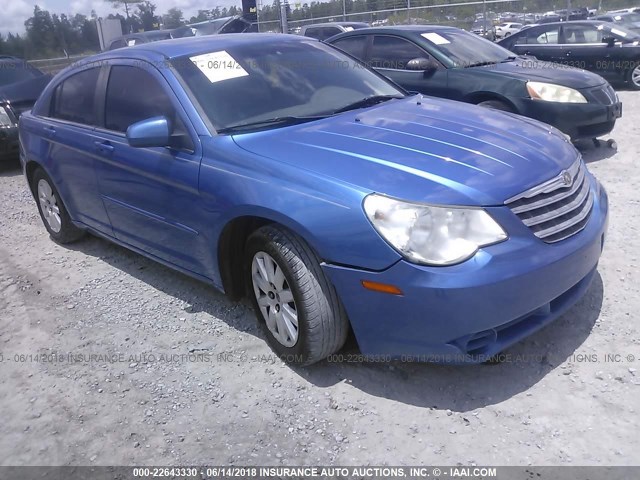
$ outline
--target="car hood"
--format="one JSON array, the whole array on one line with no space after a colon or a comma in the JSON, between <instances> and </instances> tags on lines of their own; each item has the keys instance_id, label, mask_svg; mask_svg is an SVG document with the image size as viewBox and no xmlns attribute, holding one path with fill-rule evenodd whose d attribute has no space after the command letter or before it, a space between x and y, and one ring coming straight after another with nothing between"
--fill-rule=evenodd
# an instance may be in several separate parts
<instances>
[{"instance_id":1,"label":"car hood","mask_svg":"<svg viewBox=\"0 0 640 480\"><path fill-rule=\"evenodd\" d=\"M588 71L575 68L538 60L531 57L520 57L512 61L479 67L471 67L475 69L481 69L486 72L491 72L497 75L506 76L526 81L539 81L557 84L577 89L587 88L599 86L605 83L604 79L598 75Z\"/></svg>"},{"instance_id":2,"label":"car hood","mask_svg":"<svg viewBox=\"0 0 640 480\"><path fill-rule=\"evenodd\" d=\"M367 193L373 191L416 201L457 205L501 205L509 198L555 176L574 162L579 154L571 144L554 128L531 119L468 104L418 95L400 100L393 100L368 109L357 110L305 124L234 136L235 143L245 150L290 166L272 165L273 170L286 174L288 168L297 168L355 186Z\"/></svg>"},{"instance_id":3,"label":"car hood","mask_svg":"<svg viewBox=\"0 0 640 480\"><path fill-rule=\"evenodd\" d=\"M6 85L0 87L0 99L7 102L18 103L26 102L34 103L51 79L51 75L44 75L27 80Z\"/></svg>"}]
</instances>

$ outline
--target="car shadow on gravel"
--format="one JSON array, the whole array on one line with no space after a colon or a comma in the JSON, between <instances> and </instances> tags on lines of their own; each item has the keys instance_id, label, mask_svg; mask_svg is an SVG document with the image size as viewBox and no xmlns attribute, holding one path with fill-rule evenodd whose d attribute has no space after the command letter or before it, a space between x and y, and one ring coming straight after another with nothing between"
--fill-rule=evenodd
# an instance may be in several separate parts
<instances>
[{"instance_id":1,"label":"car shadow on gravel","mask_svg":"<svg viewBox=\"0 0 640 480\"><path fill-rule=\"evenodd\" d=\"M504 352L503 361L495 364L452 366L418 363L395 362L389 363L331 363L327 361L305 369L298 368L294 369L300 376L320 387L326 387L342 381L371 395L424 408L464 412L499 403L526 391L568 359L573 360L574 353L590 334L600 314L603 300L603 281L597 272L589 289L583 298L568 312L550 325ZM344 359L358 354L357 346L352 343L341 352Z\"/></svg>"},{"instance_id":2,"label":"car shadow on gravel","mask_svg":"<svg viewBox=\"0 0 640 480\"><path fill-rule=\"evenodd\" d=\"M393 362L389 363L345 362L336 363L327 360L305 368L290 367L303 380L323 389L343 382L374 396L425 408L463 412L498 403L526 391L573 355L589 335L599 315L603 299L603 282L598 272L586 295L568 312L546 328L512 347L505 353L511 356L500 363L488 365L448 366L434 364ZM223 321L236 330L249 333L266 341L250 307L231 301L211 286L175 271L143 256L100 238L89 236L85 240L66 246L71 249L96 258L181 302L185 313L204 312ZM356 342L351 338L340 353L346 358L360 354Z\"/></svg>"},{"instance_id":3,"label":"car shadow on gravel","mask_svg":"<svg viewBox=\"0 0 640 480\"><path fill-rule=\"evenodd\" d=\"M10 158L12 159L0 160L0 177L14 177L22 174L20 162L18 158Z\"/></svg>"},{"instance_id":4,"label":"car shadow on gravel","mask_svg":"<svg viewBox=\"0 0 640 480\"><path fill-rule=\"evenodd\" d=\"M595 146L592 140L581 140L573 144L581 153L586 164L594 163L614 156L617 152L617 148L611 148L604 139L600 141L600 146ZM614 136L610 137L615 140Z\"/></svg>"}]
</instances>

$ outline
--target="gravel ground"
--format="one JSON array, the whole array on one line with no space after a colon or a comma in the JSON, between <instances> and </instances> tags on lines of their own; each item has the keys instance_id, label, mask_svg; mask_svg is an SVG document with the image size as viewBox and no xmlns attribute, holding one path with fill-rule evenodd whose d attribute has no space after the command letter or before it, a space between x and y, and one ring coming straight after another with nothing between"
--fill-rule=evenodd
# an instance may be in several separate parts
<instances>
[{"instance_id":1,"label":"gravel ground","mask_svg":"<svg viewBox=\"0 0 640 480\"><path fill-rule=\"evenodd\" d=\"M509 350L510 360L496 365L449 367L425 364L322 363L305 369L287 367L271 353L249 307L232 303L207 286L94 236L65 248L48 239L16 161L0 167L0 196L4 203L0 220L0 385L0 465L132 465L136 464L335 465L457 465L629 465L638 464L639 426L640 344L637 317L640 307L640 223L639 208L640 174L635 160L640 156L640 92L620 92L625 111L612 136L618 143L618 151L585 145L583 154L593 172L609 190L611 211L608 241L593 285L577 306L552 325Z\"/></svg>"}]
</instances>

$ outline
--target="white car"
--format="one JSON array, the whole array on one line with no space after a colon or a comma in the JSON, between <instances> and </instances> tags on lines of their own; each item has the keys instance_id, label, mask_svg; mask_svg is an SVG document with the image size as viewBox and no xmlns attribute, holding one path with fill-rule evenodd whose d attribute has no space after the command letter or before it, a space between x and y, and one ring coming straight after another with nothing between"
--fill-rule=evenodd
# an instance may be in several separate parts
<instances>
[{"instance_id":1,"label":"white car","mask_svg":"<svg viewBox=\"0 0 640 480\"><path fill-rule=\"evenodd\" d=\"M503 23L495 26L495 34L497 38L503 38L508 36L521 30L524 25L521 23Z\"/></svg>"}]
</instances>

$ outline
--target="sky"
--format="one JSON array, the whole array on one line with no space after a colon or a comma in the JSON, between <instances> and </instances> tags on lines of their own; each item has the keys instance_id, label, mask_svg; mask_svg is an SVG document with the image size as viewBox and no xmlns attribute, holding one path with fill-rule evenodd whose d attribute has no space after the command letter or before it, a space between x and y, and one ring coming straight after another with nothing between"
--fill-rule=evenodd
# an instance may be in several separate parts
<instances>
[{"instance_id":1,"label":"sky","mask_svg":"<svg viewBox=\"0 0 640 480\"><path fill-rule=\"evenodd\" d=\"M28 0L9 0L3 8L3 12L0 16L0 33L5 37L9 32L22 34L25 30L24 25L25 20L32 16L33 10L36 4L52 13L62 13L74 15L78 13L88 16L94 9L99 16L105 17L110 13L117 13L121 11L124 15L124 7L117 9L113 8L110 4L101 0L44 0L40 1ZM156 14L162 14L173 7L181 9L187 19L196 14L198 9L208 9L235 5L241 8L241 0L217 0L213 3L206 0L151 0L157 7Z\"/></svg>"}]
</instances>

